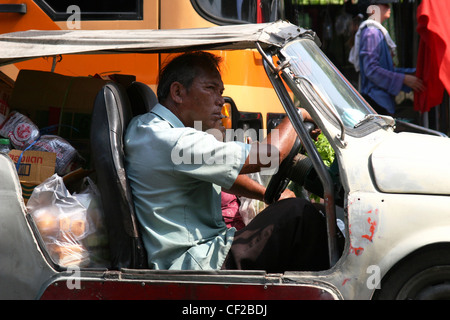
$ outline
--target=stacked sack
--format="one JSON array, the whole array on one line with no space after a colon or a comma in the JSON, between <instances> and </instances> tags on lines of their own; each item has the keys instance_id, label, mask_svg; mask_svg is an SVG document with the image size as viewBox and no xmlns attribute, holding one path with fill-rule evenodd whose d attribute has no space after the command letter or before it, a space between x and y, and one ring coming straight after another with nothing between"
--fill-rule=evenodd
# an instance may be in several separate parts
<instances>
[{"instance_id":1,"label":"stacked sack","mask_svg":"<svg viewBox=\"0 0 450 320\"><path fill-rule=\"evenodd\" d=\"M28 117L18 112L12 111L0 126L0 135L10 140L11 144L15 149L24 150L30 150L51 152L56 153L56 166L55 171L58 175L63 176L69 172L82 160L75 148L70 145L70 143L61 137L54 135L40 135L40 130Z\"/></svg>"}]
</instances>

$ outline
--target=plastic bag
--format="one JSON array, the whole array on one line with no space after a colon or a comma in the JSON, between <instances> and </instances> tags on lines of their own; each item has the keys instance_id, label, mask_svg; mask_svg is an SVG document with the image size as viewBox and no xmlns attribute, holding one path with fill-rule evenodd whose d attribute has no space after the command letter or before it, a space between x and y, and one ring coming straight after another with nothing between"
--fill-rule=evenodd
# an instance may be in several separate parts
<instances>
[{"instance_id":1,"label":"plastic bag","mask_svg":"<svg viewBox=\"0 0 450 320\"><path fill-rule=\"evenodd\" d=\"M101 203L100 193L97 187L89 177L85 177L81 193L74 193L73 196L87 209L87 217L89 221L91 229L96 231L94 232L90 232L83 240L83 242L89 252L90 260L89 266L94 267L103 267L108 265L109 261L109 247L107 235Z\"/></svg>"},{"instance_id":2,"label":"plastic bag","mask_svg":"<svg viewBox=\"0 0 450 320\"><path fill-rule=\"evenodd\" d=\"M91 255L87 247L83 241L96 232L96 223L93 223L89 215L92 211L89 209L91 202L86 195L81 202L80 197L72 196L65 186L62 178L56 174L54 175L35 188L27 204L27 208L34 220L40 232L49 253L53 260L58 264L65 267L76 265L74 266L84 267L90 264Z\"/></svg>"},{"instance_id":3,"label":"plastic bag","mask_svg":"<svg viewBox=\"0 0 450 320\"><path fill-rule=\"evenodd\" d=\"M39 128L27 117L19 112L13 111L8 116L5 120L0 126L0 136L6 137L10 139L12 145L17 149L23 150L30 146L39 136Z\"/></svg>"},{"instance_id":4,"label":"plastic bag","mask_svg":"<svg viewBox=\"0 0 450 320\"><path fill-rule=\"evenodd\" d=\"M266 208L266 204L262 201L257 200L244 197L239 197L240 203L239 211L245 225L246 225L260 212ZM248 176L262 185L266 185L267 184L262 178L259 172L255 173L248 174Z\"/></svg>"},{"instance_id":5,"label":"plastic bag","mask_svg":"<svg viewBox=\"0 0 450 320\"><path fill-rule=\"evenodd\" d=\"M77 159L81 158L75 148L67 141L61 137L54 135L43 135L27 150L32 150L56 153L56 166L55 171L58 175L62 176L72 170L72 163Z\"/></svg>"}]
</instances>

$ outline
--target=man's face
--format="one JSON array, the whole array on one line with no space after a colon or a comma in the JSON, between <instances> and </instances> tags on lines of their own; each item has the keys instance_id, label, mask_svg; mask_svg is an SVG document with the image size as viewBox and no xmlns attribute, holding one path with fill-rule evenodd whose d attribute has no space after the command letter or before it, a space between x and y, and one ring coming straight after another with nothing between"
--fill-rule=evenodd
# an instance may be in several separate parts
<instances>
[{"instance_id":1,"label":"man's face","mask_svg":"<svg viewBox=\"0 0 450 320\"><path fill-rule=\"evenodd\" d=\"M371 5L367 8L367 12L371 18L372 19L381 23L390 18L391 10L391 9L389 4L378 4L376 5Z\"/></svg>"},{"instance_id":2,"label":"man's face","mask_svg":"<svg viewBox=\"0 0 450 320\"><path fill-rule=\"evenodd\" d=\"M390 18L391 10L390 5L388 4L381 4L380 7L381 13L381 17L383 21Z\"/></svg>"},{"instance_id":3,"label":"man's face","mask_svg":"<svg viewBox=\"0 0 450 320\"><path fill-rule=\"evenodd\" d=\"M184 125L194 127L194 121L200 121L202 125L202 131L205 131L209 129L215 129L224 130L221 120L222 116L221 112L224 101L223 96L224 86L220 74L216 71L210 71L204 70L199 72L189 89L185 91L185 95L183 98Z\"/></svg>"}]
</instances>

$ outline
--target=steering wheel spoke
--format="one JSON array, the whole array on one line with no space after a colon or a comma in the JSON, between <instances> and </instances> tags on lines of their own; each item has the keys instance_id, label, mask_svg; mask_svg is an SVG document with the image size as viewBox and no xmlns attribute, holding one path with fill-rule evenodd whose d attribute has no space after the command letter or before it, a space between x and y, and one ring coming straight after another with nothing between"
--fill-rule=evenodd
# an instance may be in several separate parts
<instances>
[{"instance_id":1,"label":"steering wheel spoke","mask_svg":"<svg viewBox=\"0 0 450 320\"><path fill-rule=\"evenodd\" d=\"M277 172L273 175L268 185L264 196L264 200L266 204L271 204L277 201L289 183L290 179L286 177L289 169L292 165L295 157L298 153L301 147L301 143L299 138L297 137L291 150L287 157L282 161L279 167Z\"/></svg>"},{"instance_id":2,"label":"steering wheel spoke","mask_svg":"<svg viewBox=\"0 0 450 320\"><path fill-rule=\"evenodd\" d=\"M264 196L264 200L266 204L271 204L279 200L281 195L289 184L290 180L288 176L289 169L293 166L295 162L295 158L299 152L302 146L300 139L297 136L294 144L290 152L286 158L282 161L279 167L277 172L274 174L269 182ZM307 131L310 132L314 129L314 125L309 122L304 123L307 128Z\"/></svg>"}]
</instances>

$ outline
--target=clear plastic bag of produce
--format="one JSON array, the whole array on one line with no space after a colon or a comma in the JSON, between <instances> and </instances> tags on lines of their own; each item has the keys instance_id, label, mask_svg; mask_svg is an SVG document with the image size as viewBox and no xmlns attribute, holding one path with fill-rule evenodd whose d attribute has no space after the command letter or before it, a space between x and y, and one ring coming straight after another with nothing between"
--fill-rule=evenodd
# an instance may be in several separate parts
<instances>
[{"instance_id":1,"label":"clear plastic bag of produce","mask_svg":"<svg viewBox=\"0 0 450 320\"><path fill-rule=\"evenodd\" d=\"M241 215L245 225L248 225L254 218L259 213L266 208L266 204L262 201L255 199L248 198L244 197L239 197L240 203L239 211ZM249 177L257 182L262 185L266 185L265 184L259 172L255 173L248 174Z\"/></svg>"},{"instance_id":2,"label":"clear plastic bag of produce","mask_svg":"<svg viewBox=\"0 0 450 320\"><path fill-rule=\"evenodd\" d=\"M97 228L100 222L92 219L94 218L99 220L100 213L94 211L95 205L92 201L93 194L89 189L81 196L71 195L65 186L62 178L56 174L54 175L35 188L27 204L28 211L32 216L39 230L43 240L51 257L56 264L66 267L71 266L85 267L91 265L91 261L98 261L97 253L90 252L89 247L86 243L87 239L98 232Z\"/></svg>"},{"instance_id":3,"label":"clear plastic bag of produce","mask_svg":"<svg viewBox=\"0 0 450 320\"><path fill-rule=\"evenodd\" d=\"M74 193L73 195L86 209L87 216L89 220L90 227L93 232L89 232L83 240L83 244L84 244L89 253L90 261L89 266L94 267L104 267L109 265L109 245L104 220L103 210L101 203L100 193L97 187L89 177L85 177L82 189L79 193Z\"/></svg>"}]
</instances>

